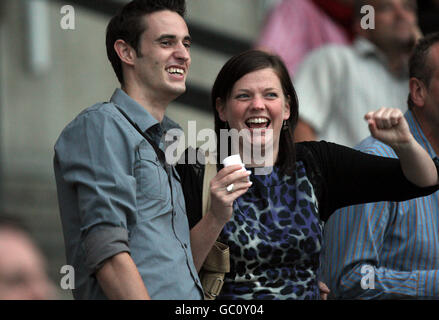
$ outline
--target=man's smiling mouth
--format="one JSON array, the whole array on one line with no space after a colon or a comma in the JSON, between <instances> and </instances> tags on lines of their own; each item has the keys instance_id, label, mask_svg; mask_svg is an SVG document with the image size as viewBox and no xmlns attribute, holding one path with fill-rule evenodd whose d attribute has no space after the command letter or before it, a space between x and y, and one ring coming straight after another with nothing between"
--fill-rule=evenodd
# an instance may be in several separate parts
<instances>
[{"instance_id":1,"label":"man's smiling mouth","mask_svg":"<svg viewBox=\"0 0 439 320\"><path fill-rule=\"evenodd\" d=\"M170 74L175 75L181 75L181 76L185 74L185 70L182 68L174 67L170 67L165 70Z\"/></svg>"}]
</instances>

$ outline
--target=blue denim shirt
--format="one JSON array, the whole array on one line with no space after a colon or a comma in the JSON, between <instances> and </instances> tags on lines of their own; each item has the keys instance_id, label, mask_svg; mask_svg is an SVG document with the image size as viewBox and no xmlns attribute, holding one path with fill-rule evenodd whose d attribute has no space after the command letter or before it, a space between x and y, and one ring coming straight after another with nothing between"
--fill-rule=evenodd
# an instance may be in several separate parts
<instances>
[{"instance_id":1,"label":"blue denim shirt","mask_svg":"<svg viewBox=\"0 0 439 320\"><path fill-rule=\"evenodd\" d=\"M64 129L55 145L54 167L58 193L58 198L66 248L67 263L75 269L75 288L72 293L76 299L106 299L94 275L107 259L121 252L129 252L136 265L150 295L154 299L202 299L203 293L191 253L190 238L184 199L179 177L174 167L169 166L170 184L167 173L150 143L142 136L117 108L121 109L148 136L154 141L159 142L166 131L179 126L165 116L161 124L122 90L117 89L108 103L99 103L83 111ZM159 146L163 152L163 143Z\"/></svg>"}]
</instances>

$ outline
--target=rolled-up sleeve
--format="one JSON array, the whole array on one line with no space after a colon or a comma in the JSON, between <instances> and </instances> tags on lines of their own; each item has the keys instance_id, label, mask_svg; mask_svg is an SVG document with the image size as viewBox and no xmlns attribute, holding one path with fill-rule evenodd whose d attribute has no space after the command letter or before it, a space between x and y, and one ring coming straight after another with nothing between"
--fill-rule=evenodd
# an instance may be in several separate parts
<instances>
[{"instance_id":1,"label":"rolled-up sleeve","mask_svg":"<svg viewBox=\"0 0 439 320\"><path fill-rule=\"evenodd\" d=\"M126 229L121 227L107 227L109 228L96 227L93 231L87 235L85 239L86 259L86 263L89 269L96 271L102 267L106 259L110 258L116 254L123 252L130 252L128 244L128 233Z\"/></svg>"},{"instance_id":2,"label":"rolled-up sleeve","mask_svg":"<svg viewBox=\"0 0 439 320\"><path fill-rule=\"evenodd\" d=\"M68 188L73 191L76 196L70 204L60 198L60 206L61 214L79 215L80 235L85 253L85 264L92 274L96 272L105 260L121 252L129 252L129 241L128 224L135 218L136 206L136 181L133 175L134 155L127 136L131 132L123 127L123 123L116 115L106 112L89 111L81 115L63 131L55 146L55 160L58 167L58 180ZM68 205L73 205L77 210L68 210Z\"/></svg>"}]
</instances>

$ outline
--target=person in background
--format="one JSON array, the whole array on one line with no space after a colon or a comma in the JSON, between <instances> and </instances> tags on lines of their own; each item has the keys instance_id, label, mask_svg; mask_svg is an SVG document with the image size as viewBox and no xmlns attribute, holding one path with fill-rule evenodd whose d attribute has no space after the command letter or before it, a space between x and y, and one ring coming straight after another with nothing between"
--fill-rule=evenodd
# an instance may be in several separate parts
<instances>
[{"instance_id":1,"label":"person in background","mask_svg":"<svg viewBox=\"0 0 439 320\"><path fill-rule=\"evenodd\" d=\"M295 84L302 107L296 134L296 141L303 141L321 139L331 141L352 147L368 136L368 129L361 125L362 115L372 108L388 107L406 110L404 97L408 95L408 59L416 41L420 36L416 15L417 9L416 0L355 0L355 24L356 38L351 46L329 45L315 51L304 60L295 76ZM360 9L366 5L373 7L374 16L367 20ZM374 21L374 28L366 23Z\"/></svg>"},{"instance_id":2,"label":"person in background","mask_svg":"<svg viewBox=\"0 0 439 320\"><path fill-rule=\"evenodd\" d=\"M15 219L0 216L0 300L47 300L56 298L56 294L55 289L47 274L46 265L46 260L38 247L34 242L27 231L20 222Z\"/></svg>"},{"instance_id":3,"label":"person in background","mask_svg":"<svg viewBox=\"0 0 439 320\"><path fill-rule=\"evenodd\" d=\"M282 58L286 65L291 76L295 75L298 66L307 54L313 50L330 43L339 44L348 44L352 41L353 0L284 0L274 6L267 16L256 44L257 48L274 52Z\"/></svg>"},{"instance_id":4,"label":"person in background","mask_svg":"<svg viewBox=\"0 0 439 320\"><path fill-rule=\"evenodd\" d=\"M331 297L342 299L412 299L439 298L439 209L439 191L428 196L403 202L383 202L364 204L340 209L327 221L324 236L326 246L322 253L322 270L321 277L331 289ZM418 43L410 60L410 93L408 101L409 110L404 114L411 132L418 143L424 148L431 158L437 159L439 154L439 32L427 36ZM397 156L391 148L370 136L358 145L357 150L380 156L396 158Z\"/></svg>"}]
</instances>

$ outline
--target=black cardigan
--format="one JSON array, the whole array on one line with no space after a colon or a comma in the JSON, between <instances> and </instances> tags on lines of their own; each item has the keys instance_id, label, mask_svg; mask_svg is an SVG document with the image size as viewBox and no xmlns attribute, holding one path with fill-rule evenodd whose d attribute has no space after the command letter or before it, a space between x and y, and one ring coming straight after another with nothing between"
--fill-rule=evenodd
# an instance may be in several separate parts
<instances>
[{"instance_id":1,"label":"black cardigan","mask_svg":"<svg viewBox=\"0 0 439 320\"><path fill-rule=\"evenodd\" d=\"M318 212L321 220L326 221L334 211L340 208L361 203L385 201L402 201L431 194L439 189L439 185L425 188L418 187L406 179L401 168L399 160L367 154L350 148L332 143L322 142L308 142L296 143L296 161L303 161L307 175L314 189L318 202ZM198 163L193 165L177 164L177 170L181 178L190 229L202 218L202 195L204 166ZM435 163L439 175L439 161L435 158Z\"/></svg>"}]
</instances>

